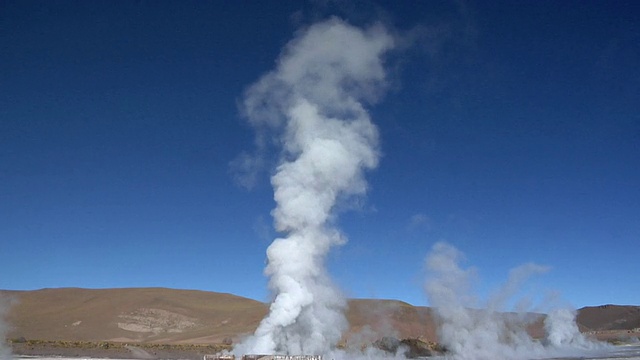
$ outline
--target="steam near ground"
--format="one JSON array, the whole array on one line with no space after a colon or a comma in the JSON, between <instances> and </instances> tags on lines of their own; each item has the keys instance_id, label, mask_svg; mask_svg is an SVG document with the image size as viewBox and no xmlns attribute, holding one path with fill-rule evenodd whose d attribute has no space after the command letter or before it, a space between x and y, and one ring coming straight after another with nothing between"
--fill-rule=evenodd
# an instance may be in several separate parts
<instances>
[{"instance_id":1,"label":"steam near ground","mask_svg":"<svg viewBox=\"0 0 640 360\"><path fill-rule=\"evenodd\" d=\"M276 229L284 236L274 240L267 251L268 264L265 270L274 297L268 316L262 320L254 334L235 346L233 353L238 356L245 354L323 354L333 358L379 357L390 356L375 349L361 350L335 350L348 325L344 315L346 301L332 283L325 269L324 260L331 248L345 243L346 239L332 224L337 202L366 193L365 171L376 168L378 160L378 132L364 106L379 99L385 89L384 55L394 47L395 38L384 27L377 25L362 29L333 18L308 27L287 44L278 59L276 68L263 76L246 91L243 103L243 113L256 130L257 155L240 157L235 164L252 175L256 166L265 164L261 156L273 143L279 145L280 159L271 178L276 206L272 212ZM545 322L546 338L541 342L530 339L525 326L534 319L529 315L499 316L500 307L528 277L547 270L543 266L527 264L513 270L505 287L481 311L466 301L470 295L467 291L471 272L459 267L461 252L449 245L440 242L434 246L427 259L429 277L426 286L427 295L440 323L439 340L448 350L447 356L459 359L511 359L559 356L601 348L599 344L589 341L578 332L573 310L561 309L551 312Z\"/></svg>"},{"instance_id":2,"label":"steam near ground","mask_svg":"<svg viewBox=\"0 0 640 360\"><path fill-rule=\"evenodd\" d=\"M11 350L8 344L6 344L6 338L8 331L8 325L5 319L7 313L12 304L12 298L0 296L0 360L11 359L12 357Z\"/></svg>"},{"instance_id":3,"label":"steam near ground","mask_svg":"<svg viewBox=\"0 0 640 360\"><path fill-rule=\"evenodd\" d=\"M505 304L530 277L548 270L545 266L529 263L513 269L503 287L484 304L477 303L471 291L474 274L473 269L463 269L460 264L464 256L459 250L446 243L436 243L426 259L427 277L425 288L430 304L435 312L439 324L438 331L439 342L448 349L450 357L458 359L526 359L571 356L581 356L598 351L603 352L610 350L607 345L587 339L581 334L575 321L576 312L572 309L560 308L550 311L544 321L545 337L541 340L534 340L527 332L527 326L536 321L537 316L522 309L517 313L505 313Z\"/></svg>"}]
</instances>

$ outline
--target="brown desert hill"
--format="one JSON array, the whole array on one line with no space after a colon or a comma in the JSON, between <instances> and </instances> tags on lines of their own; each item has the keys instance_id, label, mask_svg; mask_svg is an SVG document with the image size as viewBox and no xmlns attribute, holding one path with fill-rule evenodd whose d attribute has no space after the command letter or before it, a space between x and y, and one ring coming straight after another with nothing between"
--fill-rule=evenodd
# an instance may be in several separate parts
<instances>
[{"instance_id":1,"label":"brown desert hill","mask_svg":"<svg viewBox=\"0 0 640 360\"><path fill-rule=\"evenodd\" d=\"M347 318L350 325L350 330L346 337L348 342L360 341L364 343L370 343L384 337L394 337L399 339L418 338L428 341L436 341L436 327L430 309L426 307L417 307L401 301L372 299L350 299L348 305Z\"/></svg>"},{"instance_id":2,"label":"brown desert hill","mask_svg":"<svg viewBox=\"0 0 640 360\"><path fill-rule=\"evenodd\" d=\"M269 310L264 303L228 294L200 291L157 288L95 289L60 288L29 291L3 291L4 295L11 297L14 303L6 318L11 327L9 336L16 338L58 340L143 342L166 343L220 343L227 338L232 338L251 330Z\"/></svg>"},{"instance_id":3,"label":"brown desert hill","mask_svg":"<svg viewBox=\"0 0 640 360\"><path fill-rule=\"evenodd\" d=\"M10 326L8 337L14 339L23 338L27 339L81 341L107 341L131 343L190 344L214 344L236 342L243 336L253 332L269 309L267 304L235 295L202 291L153 288L97 289L60 288L29 291L0 291L0 296L12 298L15 302L7 314L6 319ZM350 345L369 344L384 337L391 337L399 339L418 338L424 341L436 341L436 325L430 309L426 307L416 307L400 301L391 300L351 299L346 315L351 327L345 337L346 343ZM607 305L603 307L584 308L579 311L578 322L582 331L593 331L615 329L629 330L639 327L640 307ZM542 330L542 317L529 329L533 336Z\"/></svg>"},{"instance_id":4,"label":"brown desert hill","mask_svg":"<svg viewBox=\"0 0 640 360\"><path fill-rule=\"evenodd\" d=\"M580 309L576 319L577 323L584 326L592 331L623 330L640 329L640 306L631 306L609 305L611 304L594 307L585 307Z\"/></svg>"},{"instance_id":5,"label":"brown desert hill","mask_svg":"<svg viewBox=\"0 0 640 360\"><path fill-rule=\"evenodd\" d=\"M0 291L4 297L13 298L14 304L6 317L10 327L9 338L81 341L110 341L178 344L183 343L211 344L238 340L243 336L253 332L268 310L268 305L257 301L229 294L202 291L153 288L89 289L73 288L57 288L29 291ZM428 308L415 307L399 301L359 299L350 301L347 315L351 328L346 337L374 341L384 336L394 336L400 338L418 337L431 340L435 339L435 330Z\"/></svg>"}]
</instances>

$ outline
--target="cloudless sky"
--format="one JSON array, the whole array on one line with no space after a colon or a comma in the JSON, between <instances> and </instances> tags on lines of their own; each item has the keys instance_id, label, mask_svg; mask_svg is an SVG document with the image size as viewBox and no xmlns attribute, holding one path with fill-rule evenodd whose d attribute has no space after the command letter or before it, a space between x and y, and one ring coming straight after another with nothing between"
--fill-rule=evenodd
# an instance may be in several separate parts
<instances>
[{"instance_id":1,"label":"cloudless sky","mask_svg":"<svg viewBox=\"0 0 640 360\"><path fill-rule=\"evenodd\" d=\"M371 189L358 208L341 211L338 224L350 241L330 254L326 265L347 296L400 299L416 305L429 305L423 291L425 256L436 241L447 241L466 254L465 266L477 267L479 296L484 296L506 279L509 269L530 261L551 267L549 273L535 277L521 295L537 298L551 291L575 307L611 303L640 305L640 31L640 4L635 1L442 1L406 2L190 1L0 1L0 289L35 289L49 287L142 287L157 286L227 292L267 302L267 280L262 274L267 246L275 236L270 212L274 205L268 172L262 173L251 191L239 186L229 165L241 152L254 150L254 134L237 109L245 89L273 67L281 49L299 29L334 15L360 27L380 21L401 39L399 49L388 55L389 87L385 97L368 109L380 132L382 157L379 167L367 175Z\"/></svg>"}]
</instances>

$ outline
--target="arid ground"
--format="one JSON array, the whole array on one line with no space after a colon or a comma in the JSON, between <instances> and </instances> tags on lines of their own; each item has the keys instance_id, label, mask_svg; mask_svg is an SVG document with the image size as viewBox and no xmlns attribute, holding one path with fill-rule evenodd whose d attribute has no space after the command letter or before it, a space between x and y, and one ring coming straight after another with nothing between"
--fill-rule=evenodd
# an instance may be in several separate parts
<instances>
[{"instance_id":1,"label":"arid ground","mask_svg":"<svg viewBox=\"0 0 640 360\"><path fill-rule=\"evenodd\" d=\"M244 336L253 332L268 310L267 304L235 295L200 291L158 288L98 289L61 288L30 291L0 291L0 295L12 303L5 320L10 326L7 339L16 355L51 355L75 357L194 359L229 348ZM353 299L349 301L347 317L351 326L341 345L352 346L367 346L383 338L415 339L425 343L437 343L436 325L430 309L392 300ZM577 319L580 330L592 337L612 341L640 337L640 306L604 305L579 309ZM540 319L528 329L532 336L542 336L542 314Z\"/></svg>"}]
</instances>

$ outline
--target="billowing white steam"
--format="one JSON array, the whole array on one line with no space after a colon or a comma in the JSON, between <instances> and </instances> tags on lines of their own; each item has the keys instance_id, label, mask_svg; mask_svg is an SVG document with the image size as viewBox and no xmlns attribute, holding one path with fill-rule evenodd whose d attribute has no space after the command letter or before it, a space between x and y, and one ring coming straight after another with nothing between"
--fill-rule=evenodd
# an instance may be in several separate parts
<instances>
[{"instance_id":1,"label":"billowing white steam","mask_svg":"<svg viewBox=\"0 0 640 360\"><path fill-rule=\"evenodd\" d=\"M324 268L324 260L331 247L345 243L345 238L332 225L333 210L340 199L365 193L367 188L362 172L378 166L378 134L362 103L375 101L384 89L385 73L381 57L393 44L393 39L380 25L364 30L349 25L335 18L314 25L302 32L285 47L274 70L265 75L247 90L243 104L245 113L251 124L259 130L259 143L264 142L264 131L275 134L275 141L282 145L282 158L271 179L277 206L272 212L276 229L285 236L274 240L267 251L268 263L265 273L270 277L269 285L275 295L268 315L261 323L253 335L234 348L235 353L323 354L333 348L348 325L344 315L345 300L332 284Z\"/></svg>"},{"instance_id":2,"label":"billowing white steam","mask_svg":"<svg viewBox=\"0 0 640 360\"><path fill-rule=\"evenodd\" d=\"M548 344L555 347L571 347L588 348L593 346L594 344L587 339L581 334L575 321L576 313L573 309L555 309L549 313L545 321L544 326L547 334L546 339Z\"/></svg>"},{"instance_id":3,"label":"billowing white steam","mask_svg":"<svg viewBox=\"0 0 640 360\"><path fill-rule=\"evenodd\" d=\"M572 355L587 350L592 350L601 346L588 340L581 335L575 322L575 312L564 309L552 311L545 320L546 338L541 341L534 341L527 332L527 325L537 320L537 316L525 312L513 313L504 313L505 302L511 298L528 277L546 271L546 267L534 264L526 264L511 271L508 281L487 304L480 303L470 295L475 274L472 269L462 269L459 264L463 257L462 253L452 246L444 243L436 243L426 260L428 274L426 288L427 295L439 322L438 333L440 343L446 347L453 358L478 360L487 359L525 359Z\"/></svg>"}]
</instances>

